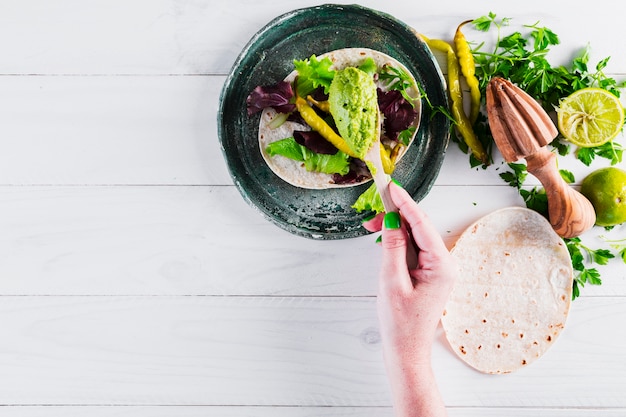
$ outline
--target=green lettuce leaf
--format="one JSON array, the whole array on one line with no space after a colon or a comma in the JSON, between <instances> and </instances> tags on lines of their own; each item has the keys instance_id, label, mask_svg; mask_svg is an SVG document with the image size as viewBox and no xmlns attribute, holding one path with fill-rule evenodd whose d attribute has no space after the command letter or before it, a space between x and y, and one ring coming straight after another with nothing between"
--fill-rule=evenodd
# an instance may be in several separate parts
<instances>
[{"instance_id":1,"label":"green lettuce leaf","mask_svg":"<svg viewBox=\"0 0 626 417\"><path fill-rule=\"evenodd\" d=\"M327 95L328 89L336 71L330 69L330 67L333 63L328 57L324 57L322 60L318 60L316 56L312 55L308 60L294 60L294 66L298 73L295 89L298 96L305 97L321 85Z\"/></svg>"},{"instance_id":2,"label":"green lettuce leaf","mask_svg":"<svg viewBox=\"0 0 626 417\"><path fill-rule=\"evenodd\" d=\"M357 212L370 211L374 211L377 213L381 213L385 211L381 198L374 183L364 192L360 195L352 206Z\"/></svg>"},{"instance_id":3,"label":"green lettuce leaf","mask_svg":"<svg viewBox=\"0 0 626 417\"><path fill-rule=\"evenodd\" d=\"M270 156L280 155L294 160L303 162L305 167L308 171L312 171L330 174L336 174L344 175L348 173L350 169L350 164L348 155L340 151L333 155L324 154L320 154L313 152L304 146L297 143L293 137L290 137L270 143L266 148L266 150Z\"/></svg>"},{"instance_id":4,"label":"green lettuce leaf","mask_svg":"<svg viewBox=\"0 0 626 417\"><path fill-rule=\"evenodd\" d=\"M373 75L376 74L378 70L377 66L375 62L372 57L368 57L357 67L361 70L367 73L371 76L375 76Z\"/></svg>"}]
</instances>

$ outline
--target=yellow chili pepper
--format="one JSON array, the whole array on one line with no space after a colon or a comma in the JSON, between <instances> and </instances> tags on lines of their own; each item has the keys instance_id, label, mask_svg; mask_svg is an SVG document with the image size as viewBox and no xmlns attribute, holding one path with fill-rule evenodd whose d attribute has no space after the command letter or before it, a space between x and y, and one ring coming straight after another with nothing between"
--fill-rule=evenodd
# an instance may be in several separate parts
<instances>
[{"instance_id":1,"label":"yellow chili pepper","mask_svg":"<svg viewBox=\"0 0 626 417\"><path fill-rule=\"evenodd\" d=\"M402 149L405 148L405 145L398 143L390 152L390 158L393 164L394 163L395 163Z\"/></svg>"},{"instance_id":2,"label":"yellow chili pepper","mask_svg":"<svg viewBox=\"0 0 626 417\"><path fill-rule=\"evenodd\" d=\"M315 100L311 95L307 96L307 100L317 107L319 109L324 112L329 113L330 109L330 104L328 100L323 101L319 101Z\"/></svg>"},{"instance_id":3,"label":"yellow chili pepper","mask_svg":"<svg viewBox=\"0 0 626 417\"><path fill-rule=\"evenodd\" d=\"M380 152L381 160L384 172L387 174L391 174L395 169L395 163L391 158L390 152L386 149L386 147L381 144L380 148Z\"/></svg>"},{"instance_id":4,"label":"yellow chili pepper","mask_svg":"<svg viewBox=\"0 0 626 417\"><path fill-rule=\"evenodd\" d=\"M304 120L311 128L319 133L323 137L341 151L353 157L358 158L344 139L340 136L328 125L302 97L296 96L295 104L297 109Z\"/></svg>"},{"instance_id":5,"label":"yellow chili pepper","mask_svg":"<svg viewBox=\"0 0 626 417\"><path fill-rule=\"evenodd\" d=\"M420 34L430 48L438 50L447 54L448 84L449 94L452 102L451 111L454 118L456 127L475 157L485 165L488 160L487 154L474 132L470 121L464 111L463 96L459 78L460 70L458 60L453 48L448 42L437 39L430 39Z\"/></svg>"},{"instance_id":6,"label":"yellow chili pepper","mask_svg":"<svg viewBox=\"0 0 626 417\"><path fill-rule=\"evenodd\" d=\"M473 20L468 20L463 22L458 26L454 37L454 41L461 71L465 79L470 90L471 104L469 118L473 126L478 116L480 109L481 95L479 87L479 82L475 75L475 62L469 44L461 31L461 27Z\"/></svg>"}]
</instances>

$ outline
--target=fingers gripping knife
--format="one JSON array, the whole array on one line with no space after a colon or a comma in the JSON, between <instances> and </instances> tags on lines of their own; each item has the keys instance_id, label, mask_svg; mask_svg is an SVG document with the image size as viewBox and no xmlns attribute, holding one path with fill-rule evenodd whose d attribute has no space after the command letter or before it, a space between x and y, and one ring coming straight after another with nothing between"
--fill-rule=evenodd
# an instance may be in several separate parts
<instances>
[{"instance_id":1,"label":"fingers gripping knife","mask_svg":"<svg viewBox=\"0 0 626 417\"><path fill-rule=\"evenodd\" d=\"M381 150L380 138L381 134L381 118L379 112L377 120L377 129L375 139L368 150L365 158L372 166L371 173L386 212L399 212L398 208L393 201L390 195L389 188L389 176L385 174L380 154ZM413 269L417 267L417 246L411 236L409 230L407 253L407 265L409 269Z\"/></svg>"},{"instance_id":2,"label":"fingers gripping knife","mask_svg":"<svg viewBox=\"0 0 626 417\"><path fill-rule=\"evenodd\" d=\"M596 219L595 211L589 200L566 183L559 174L556 164L556 156L545 147L549 143L557 136L558 131L549 116L536 100L509 81L499 77L494 77L487 86L486 99L489 124L495 142L507 162L513 162L525 157L528 171L539 179L547 194L549 220L554 230L563 238L576 237L592 227Z\"/></svg>"}]
</instances>

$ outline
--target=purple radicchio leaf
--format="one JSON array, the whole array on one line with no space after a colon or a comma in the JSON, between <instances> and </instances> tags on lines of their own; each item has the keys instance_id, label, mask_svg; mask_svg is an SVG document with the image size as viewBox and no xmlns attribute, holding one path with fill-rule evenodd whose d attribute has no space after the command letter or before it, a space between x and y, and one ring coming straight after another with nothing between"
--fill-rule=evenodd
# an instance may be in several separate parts
<instances>
[{"instance_id":1,"label":"purple radicchio leaf","mask_svg":"<svg viewBox=\"0 0 626 417\"><path fill-rule=\"evenodd\" d=\"M291 101L294 95L291 83L285 81L281 81L276 84L268 86L257 86L246 99L248 116L256 113L267 107L271 107L280 113L292 113L295 109L295 105Z\"/></svg>"},{"instance_id":2,"label":"purple radicchio leaf","mask_svg":"<svg viewBox=\"0 0 626 417\"><path fill-rule=\"evenodd\" d=\"M350 162L350 170L346 175L334 174L332 175L332 179L335 184L349 184L360 183L366 179L371 178L371 174L365 163L361 160L353 158Z\"/></svg>"},{"instance_id":3,"label":"purple radicchio leaf","mask_svg":"<svg viewBox=\"0 0 626 417\"><path fill-rule=\"evenodd\" d=\"M315 131L294 131L293 134L295 141L299 144L318 154L324 154L333 155L337 153L338 149L332 144L325 139L324 139L322 135Z\"/></svg>"},{"instance_id":4,"label":"purple radicchio leaf","mask_svg":"<svg viewBox=\"0 0 626 417\"><path fill-rule=\"evenodd\" d=\"M399 90L392 90L385 92L378 88L378 102L380 110L384 116L384 129L387 137L394 140L397 140L398 133L410 127L414 122L417 116L417 113L411 104L405 100Z\"/></svg>"}]
</instances>

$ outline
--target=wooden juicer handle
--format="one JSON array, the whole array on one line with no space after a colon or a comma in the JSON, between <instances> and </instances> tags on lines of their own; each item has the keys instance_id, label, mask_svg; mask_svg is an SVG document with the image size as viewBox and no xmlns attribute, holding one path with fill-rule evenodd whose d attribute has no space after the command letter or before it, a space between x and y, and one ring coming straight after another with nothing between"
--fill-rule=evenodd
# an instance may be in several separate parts
<instances>
[{"instance_id":1,"label":"wooden juicer handle","mask_svg":"<svg viewBox=\"0 0 626 417\"><path fill-rule=\"evenodd\" d=\"M542 184L546 192L548 205L549 220L553 228L558 235L565 238L572 238L580 235L595 225L596 217L595 210L588 199L565 182L558 171L555 155L544 147L533 154L526 157L527 171L537 177Z\"/></svg>"},{"instance_id":2,"label":"wooden juicer handle","mask_svg":"<svg viewBox=\"0 0 626 417\"><path fill-rule=\"evenodd\" d=\"M587 198L569 186L561 176L556 165L556 156L545 147L557 136L558 131L549 116L536 100L509 81L499 77L493 77L487 88L487 110L490 128L495 142L507 162L514 162L522 158L526 159L528 171L540 180L546 192L548 203L548 218L555 232L565 239L578 236L593 226L596 220L595 210Z\"/></svg>"}]
</instances>

